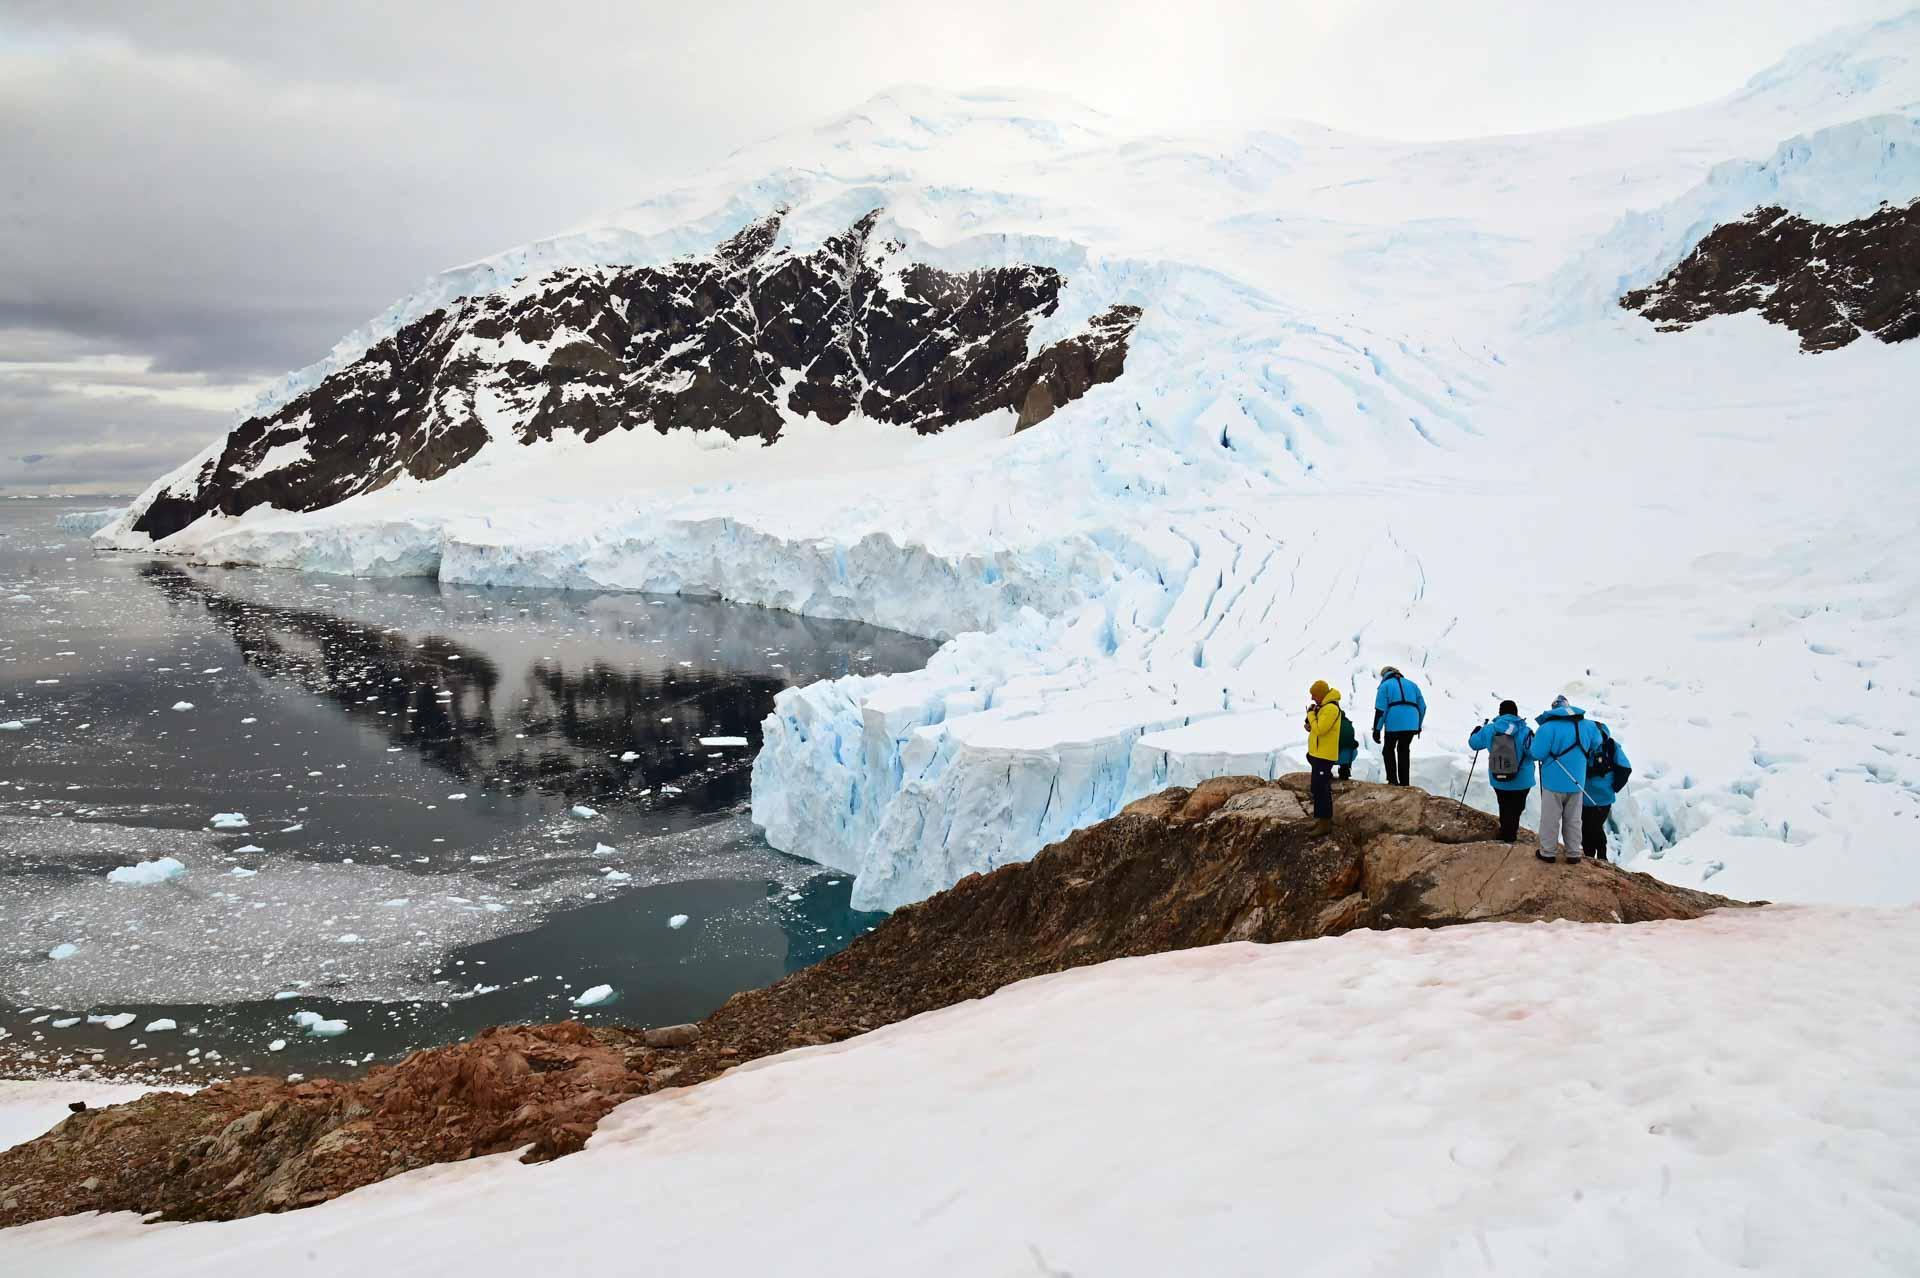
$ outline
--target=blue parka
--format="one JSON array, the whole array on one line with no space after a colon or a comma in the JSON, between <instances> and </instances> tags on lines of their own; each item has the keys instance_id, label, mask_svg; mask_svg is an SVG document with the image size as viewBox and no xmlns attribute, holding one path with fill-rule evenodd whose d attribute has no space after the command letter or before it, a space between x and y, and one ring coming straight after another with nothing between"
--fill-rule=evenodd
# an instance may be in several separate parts
<instances>
[{"instance_id":1,"label":"blue parka","mask_svg":"<svg viewBox=\"0 0 1920 1278\"><path fill-rule=\"evenodd\" d=\"M1403 675L1395 674L1382 679L1376 694L1375 706L1374 731L1401 732L1416 732L1422 730L1427 709L1425 699L1418 685Z\"/></svg>"},{"instance_id":2,"label":"blue parka","mask_svg":"<svg viewBox=\"0 0 1920 1278\"><path fill-rule=\"evenodd\" d=\"M1504 714L1472 731L1468 739L1468 748L1478 751L1489 751L1496 735L1517 735L1516 747L1520 761L1519 770L1513 779L1504 781L1488 775L1493 789L1509 791L1525 791L1533 789L1536 779L1536 767L1529 754L1534 733L1523 717Z\"/></svg>"},{"instance_id":3,"label":"blue parka","mask_svg":"<svg viewBox=\"0 0 1920 1278\"><path fill-rule=\"evenodd\" d=\"M1544 789L1563 794L1585 791L1588 755L1599 748L1601 740L1598 726L1582 717L1584 712L1577 707L1568 706L1551 709L1540 715L1530 751L1531 757L1540 764L1540 783Z\"/></svg>"},{"instance_id":4,"label":"blue parka","mask_svg":"<svg viewBox=\"0 0 1920 1278\"><path fill-rule=\"evenodd\" d=\"M1584 799L1587 807L1611 807L1617 796L1613 783L1612 772L1605 775L1587 778L1584 788ZM1615 737L1614 747L1618 765L1628 768L1632 766L1626 752ZM1609 732L1605 724L1596 724L1602 733Z\"/></svg>"}]
</instances>

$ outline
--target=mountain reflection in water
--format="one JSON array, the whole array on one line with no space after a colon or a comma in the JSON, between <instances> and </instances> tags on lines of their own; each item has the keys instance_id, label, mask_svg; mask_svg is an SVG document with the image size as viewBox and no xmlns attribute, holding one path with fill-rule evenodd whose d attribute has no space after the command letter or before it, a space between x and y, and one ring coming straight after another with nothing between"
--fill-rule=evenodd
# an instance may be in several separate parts
<instances>
[{"instance_id":1,"label":"mountain reflection in water","mask_svg":"<svg viewBox=\"0 0 1920 1278\"><path fill-rule=\"evenodd\" d=\"M546 653L502 657L477 643L368 623L333 611L239 597L216 588L175 564L153 563L140 574L178 607L198 605L234 642L247 666L269 679L289 681L464 782L510 794L533 792L609 803L667 786L707 789L688 797L707 810L745 799L744 767L711 768L710 752L689 747L702 736L745 736L750 748L726 756L743 765L759 743L760 722L780 688L868 666L876 633L867 627L696 600L673 600L673 629L657 634L641 596L602 599L621 660L585 651L572 660ZM880 668L910 668L934 647L906 635L886 635ZM685 624L686 612L712 609L714 625ZM650 636L658 654L636 645ZM741 656L759 657L757 672Z\"/></svg>"}]
</instances>

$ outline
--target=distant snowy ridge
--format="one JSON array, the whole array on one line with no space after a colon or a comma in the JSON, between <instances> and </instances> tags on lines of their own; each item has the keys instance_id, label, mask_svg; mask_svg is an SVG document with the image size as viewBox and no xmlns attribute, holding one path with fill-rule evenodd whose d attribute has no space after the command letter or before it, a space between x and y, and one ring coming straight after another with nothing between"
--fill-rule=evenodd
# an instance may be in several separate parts
<instances>
[{"instance_id":1,"label":"distant snowy ridge","mask_svg":"<svg viewBox=\"0 0 1920 1278\"><path fill-rule=\"evenodd\" d=\"M603 242L585 231L532 254L639 254L638 243L702 252L769 204L787 205L780 236L805 247L877 208L914 260L944 267L1018 261L1067 273L1067 298L1028 335L1031 349L1119 301L1143 308L1124 372L1016 437L1010 412L905 441L867 420L788 419L772 446L623 431L481 454L429 483L405 478L327 509L205 518L159 545L171 553L329 571L436 574L448 581L708 594L952 639L924 673L819 684L782 694L755 764L754 815L776 846L855 873L855 904L890 908L1033 851L1148 789L1222 770L1274 773L1303 764L1299 706L1313 678L1339 683L1364 728L1378 666L1397 663L1426 685L1433 712L1416 752L1416 782L1491 803L1464 737L1506 695L1533 712L1564 690L1621 732L1637 770L1614 814L1615 838L1635 867L1735 895L1853 902L1920 898L1920 866L1890 855L1920 812L1920 755L1905 732L1919 691L1899 655L1920 648L1920 570L1895 550L1920 533L1907 431L1920 378L1910 347L1872 343L1801 357L1792 333L1743 314L1664 334L1617 305L1625 283L1656 278L1713 227L1771 203L1837 216L1920 193L1911 152L1920 84L1908 20L1839 36L1797 71L1692 111L1529 137L1418 146L1344 137L1306 126L1239 134L1147 135L1059 104L902 92L828 126L742 152L705 181L616 214Z\"/></svg>"}]
</instances>

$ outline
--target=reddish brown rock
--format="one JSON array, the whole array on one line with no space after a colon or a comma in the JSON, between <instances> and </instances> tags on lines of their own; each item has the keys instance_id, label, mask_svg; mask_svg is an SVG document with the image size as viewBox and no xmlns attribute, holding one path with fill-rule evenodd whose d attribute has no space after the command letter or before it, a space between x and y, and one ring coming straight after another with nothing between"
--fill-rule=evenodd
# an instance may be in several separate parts
<instances>
[{"instance_id":1,"label":"reddish brown rock","mask_svg":"<svg viewBox=\"0 0 1920 1278\"><path fill-rule=\"evenodd\" d=\"M0 1155L0 1226L95 1207L189 1219L228 1218L305 1206L414 1167L524 1147L533 1160L578 1150L604 1113L634 1095L702 1082L741 1062L797 1047L830 1043L997 990L1010 982L1106 960L1239 940L1279 942L1366 928L1556 919L1615 922L1694 917L1734 902L1600 864L1557 866L1537 862L1529 845L1496 843L1493 817L1417 790L1356 783L1339 784L1334 833L1316 838L1304 800L1305 776L1272 782L1235 776L1156 794L1020 863L977 876L895 915L843 951L768 988L738 994L700 1024L645 1031L563 1024L488 1031L470 1042L420 1053L351 1082L248 1079L74 1115L45 1137Z\"/></svg>"}]
</instances>

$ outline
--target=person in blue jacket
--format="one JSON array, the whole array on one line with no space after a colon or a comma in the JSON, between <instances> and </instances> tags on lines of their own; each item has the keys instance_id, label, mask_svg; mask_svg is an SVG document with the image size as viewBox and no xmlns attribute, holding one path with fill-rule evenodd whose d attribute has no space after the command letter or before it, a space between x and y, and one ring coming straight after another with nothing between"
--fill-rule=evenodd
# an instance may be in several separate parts
<instances>
[{"instance_id":1,"label":"person in blue jacket","mask_svg":"<svg viewBox=\"0 0 1920 1278\"><path fill-rule=\"evenodd\" d=\"M1586 719L1582 710L1569 704L1565 696L1557 696L1549 710L1538 717L1538 724L1529 753L1539 767L1541 809L1538 858L1570 864L1580 859L1583 840L1582 812L1589 760L1603 743L1597 726Z\"/></svg>"},{"instance_id":2,"label":"person in blue jacket","mask_svg":"<svg viewBox=\"0 0 1920 1278\"><path fill-rule=\"evenodd\" d=\"M1372 738L1377 745L1385 738L1383 750L1388 784L1400 786L1410 785L1410 743L1423 729L1427 707L1421 688L1391 665L1382 668L1376 696Z\"/></svg>"},{"instance_id":3,"label":"person in blue jacket","mask_svg":"<svg viewBox=\"0 0 1920 1278\"><path fill-rule=\"evenodd\" d=\"M1500 839L1510 844L1517 842L1519 825L1529 795L1535 783L1536 767L1529 754L1534 734L1512 699L1500 702L1498 717L1481 725L1469 735L1468 744L1471 749L1489 753L1488 771L1499 809ZM1496 738L1512 738L1495 751Z\"/></svg>"},{"instance_id":4,"label":"person in blue jacket","mask_svg":"<svg viewBox=\"0 0 1920 1278\"><path fill-rule=\"evenodd\" d=\"M1631 773L1631 764L1625 752L1606 724L1596 721L1594 725L1602 736L1603 767L1591 768L1583 790L1583 847L1586 855L1600 861L1607 861L1607 828L1612 806L1620 789L1624 788Z\"/></svg>"}]
</instances>

